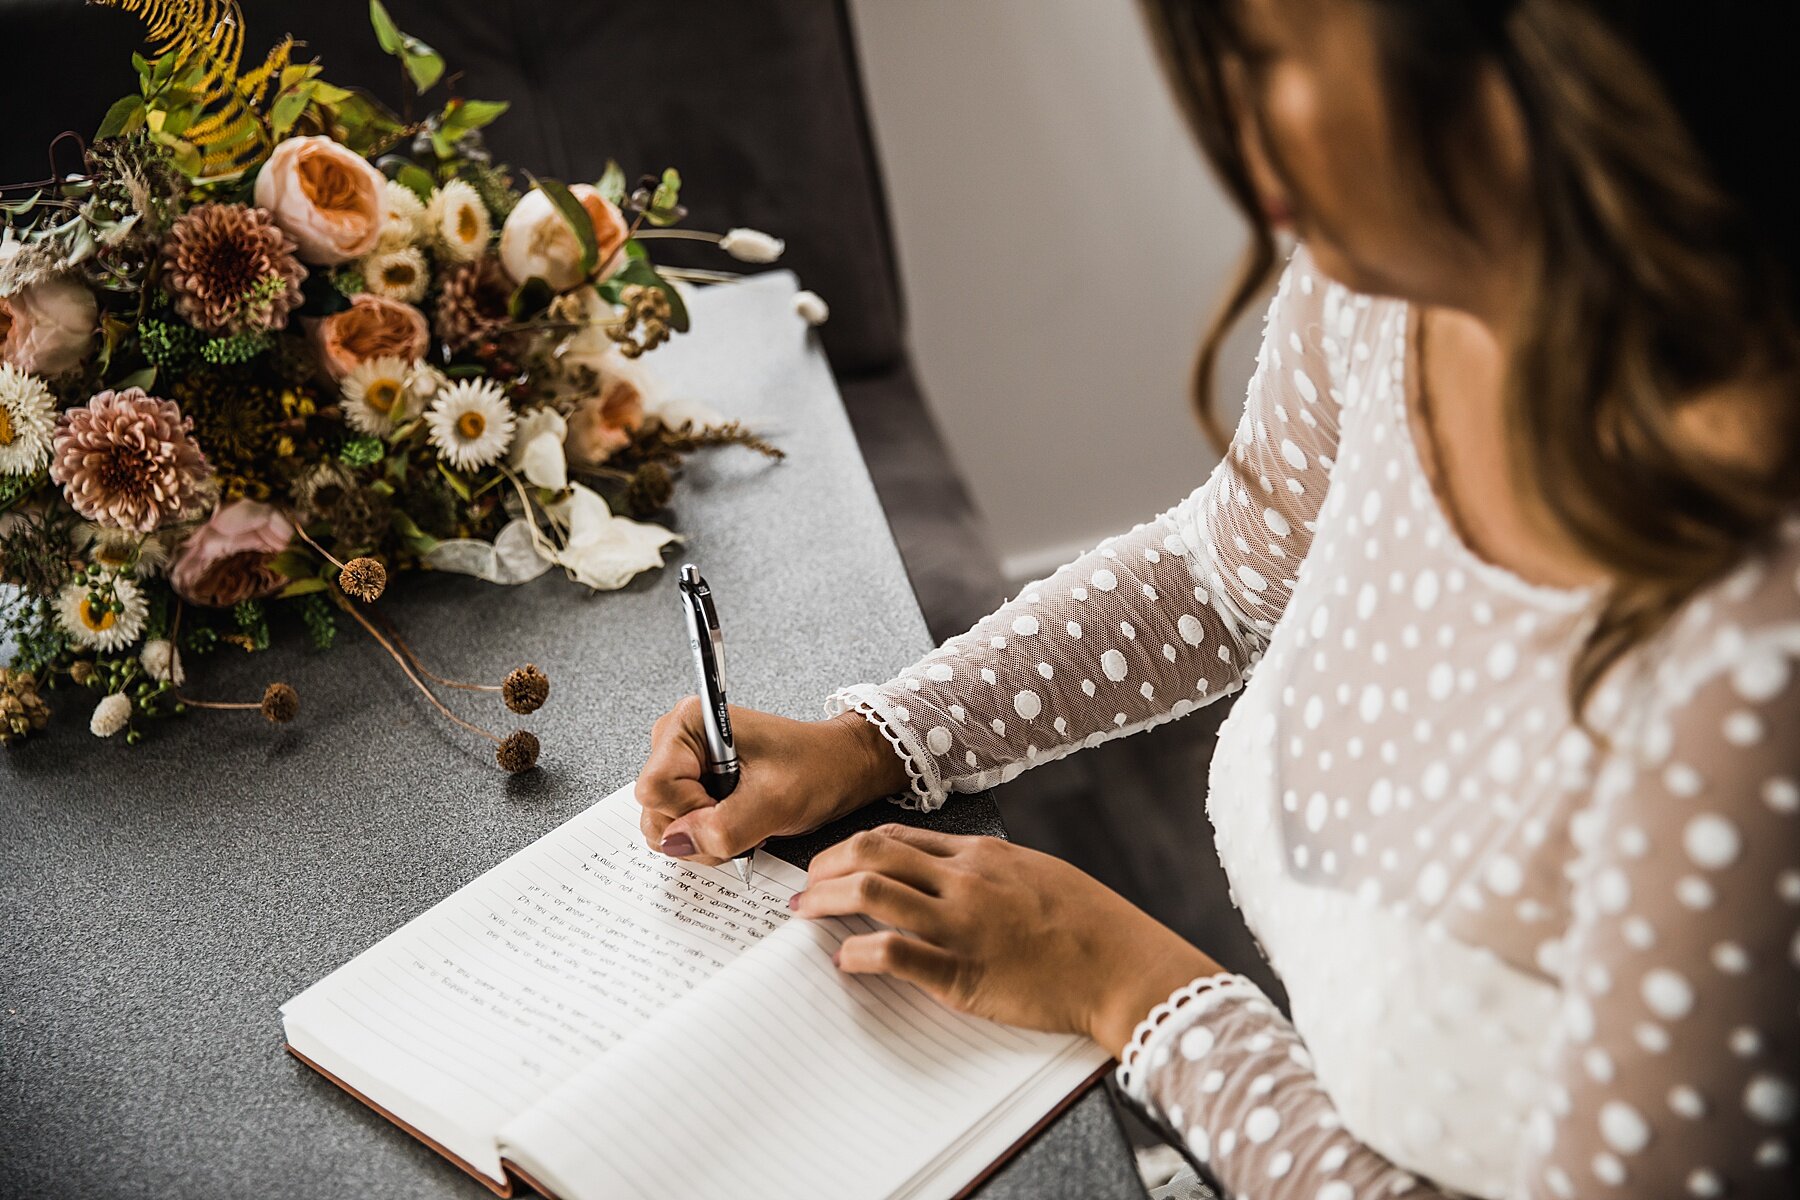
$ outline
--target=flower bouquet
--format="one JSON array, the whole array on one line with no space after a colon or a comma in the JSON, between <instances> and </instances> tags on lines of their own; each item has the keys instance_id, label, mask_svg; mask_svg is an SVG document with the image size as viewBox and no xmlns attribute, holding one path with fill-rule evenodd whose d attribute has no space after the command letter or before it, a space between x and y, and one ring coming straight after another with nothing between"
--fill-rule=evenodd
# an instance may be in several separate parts
<instances>
[{"instance_id":1,"label":"flower bouquet","mask_svg":"<svg viewBox=\"0 0 1800 1200\"><path fill-rule=\"evenodd\" d=\"M199 708L244 708L284 722L299 709L293 688L273 682L260 700L225 704L187 691L190 661L221 650L261 651L289 629L323 650L349 620L382 647L447 718L494 741L503 768L531 767L539 747L528 731L500 737L454 714L429 686L497 691L514 712L534 711L549 691L542 671L523 666L501 684L467 684L430 674L377 605L390 572L423 567L517 585L555 567L588 588L612 589L654 566L676 534L645 519L669 506L680 462L701 447L739 445L779 459L781 452L739 426L661 395L643 357L689 326L679 282L733 279L729 272L658 270L645 247L658 236L711 240L739 260L773 261L781 243L753 230L716 235L673 228L684 216L674 169L632 184L614 164L593 185L529 178L522 190L484 148L481 132L507 105L453 95L422 120L403 119L361 91L333 85L285 39L255 68L241 71L242 23L235 0L94 0L141 16L154 48L135 58L141 89L112 106L76 172L0 189L0 639L13 644L13 665L0 672L0 743L44 727L59 684L90 692L93 733L138 741L142 723ZM373 31L422 97L443 81L444 62L371 0Z\"/></svg>"}]
</instances>

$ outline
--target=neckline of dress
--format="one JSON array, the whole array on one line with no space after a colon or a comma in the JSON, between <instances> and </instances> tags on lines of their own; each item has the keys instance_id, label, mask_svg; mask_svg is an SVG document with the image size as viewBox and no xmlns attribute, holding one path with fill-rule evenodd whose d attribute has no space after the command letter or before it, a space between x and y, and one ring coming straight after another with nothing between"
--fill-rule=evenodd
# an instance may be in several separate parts
<instances>
[{"instance_id":1,"label":"neckline of dress","mask_svg":"<svg viewBox=\"0 0 1800 1200\"><path fill-rule=\"evenodd\" d=\"M1426 466L1412 419L1414 389L1419 385L1411 369L1412 355L1420 331L1417 306L1400 300L1401 334L1397 348L1393 349L1395 385L1392 398L1397 434L1407 466L1426 497L1425 505L1441 537L1461 566L1493 587L1526 602L1561 611L1585 609L1601 592L1600 584L1569 587L1534 582L1478 553L1466 540L1451 518Z\"/></svg>"}]
</instances>

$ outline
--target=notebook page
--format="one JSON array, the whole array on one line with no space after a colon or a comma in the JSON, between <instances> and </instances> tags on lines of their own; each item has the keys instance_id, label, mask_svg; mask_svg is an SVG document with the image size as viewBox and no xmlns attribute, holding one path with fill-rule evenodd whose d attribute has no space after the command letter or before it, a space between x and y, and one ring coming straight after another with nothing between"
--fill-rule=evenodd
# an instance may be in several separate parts
<instances>
[{"instance_id":1,"label":"notebook page","mask_svg":"<svg viewBox=\"0 0 1800 1200\"><path fill-rule=\"evenodd\" d=\"M296 1050L487 1176L503 1179L494 1134L501 1124L735 959L788 919L787 897L804 884L805 872L759 852L749 896L731 868L689 867L647 849L639 828L639 807L627 785L461 889L282 1007L288 1041Z\"/></svg>"},{"instance_id":2,"label":"notebook page","mask_svg":"<svg viewBox=\"0 0 1800 1200\"><path fill-rule=\"evenodd\" d=\"M1024 1031L953 1013L910 985L878 977L846 977L833 966L832 952L847 937L877 928L865 919L794 921L595 1063L585 1068L500 1131L504 1154L563 1200L591 1200L668 1194L729 1195L735 1200L783 1200L802 1195L848 1200L880 1200L896 1194L951 1197L1107 1058L1087 1039ZM1037 1108L1012 1102L1027 1092ZM1063 1089L1048 1095L1044 1080Z\"/></svg>"}]
</instances>

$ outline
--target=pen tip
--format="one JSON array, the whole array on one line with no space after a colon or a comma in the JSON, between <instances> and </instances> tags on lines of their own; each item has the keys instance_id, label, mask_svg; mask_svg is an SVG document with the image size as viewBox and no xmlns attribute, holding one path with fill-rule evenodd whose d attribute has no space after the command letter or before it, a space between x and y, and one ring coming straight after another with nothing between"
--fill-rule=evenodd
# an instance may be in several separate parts
<instances>
[{"instance_id":1,"label":"pen tip","mask_svg":"<svg viewBox=\"0 0 1800 1200\"><path fill-rule=\"evenodd\" d=\"M733 860L739 879L747 886L751 884L752 877L752 864L753 860L751 856L747 855Z\"/></svg>"}]
</instances>

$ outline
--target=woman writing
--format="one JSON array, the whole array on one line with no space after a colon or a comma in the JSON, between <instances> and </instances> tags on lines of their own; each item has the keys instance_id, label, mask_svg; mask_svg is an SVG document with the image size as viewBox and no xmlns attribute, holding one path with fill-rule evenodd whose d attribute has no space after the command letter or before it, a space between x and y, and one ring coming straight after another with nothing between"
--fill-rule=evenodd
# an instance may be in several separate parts
<instances>
[{"instance_id":1,"label":"woman writing","mask_svg":"<svg viewBox=\"0 0 1800 1200\"><path fill-rule=\"evenodd\" d=\"M888 827L820 854L794 907L805 918L861 912L894 928L843 943L839 968L910 980L947 1004L1004 1022L1087 1033L1121 1057L1124 1088L1232 1194L1329 1200L1440 1192L1495 1197L1794 1195L1800 1089L1800 331L1792 173L1766 162L1792 113L1784 83L1794 21L1786 5L1665 6L1585 0L1156 0L1150 21L1202 145L1256 233L1230 318L1273 271L1277 230L1301 240L1281 275L1243 413L1220 467L1184 501L1071 563L885 683L844 687L820 723L736 713L744 783L716 807L698 784L703 741L692 703L661 719L638 786L648 840L666 853L710 862L896 792L924 808L1241 691L1219 739L1207 801L1234 896L1291 997L1291 1022L1251 985L1070 866L1009 844Z\"/></svg>"}]
</instances>

